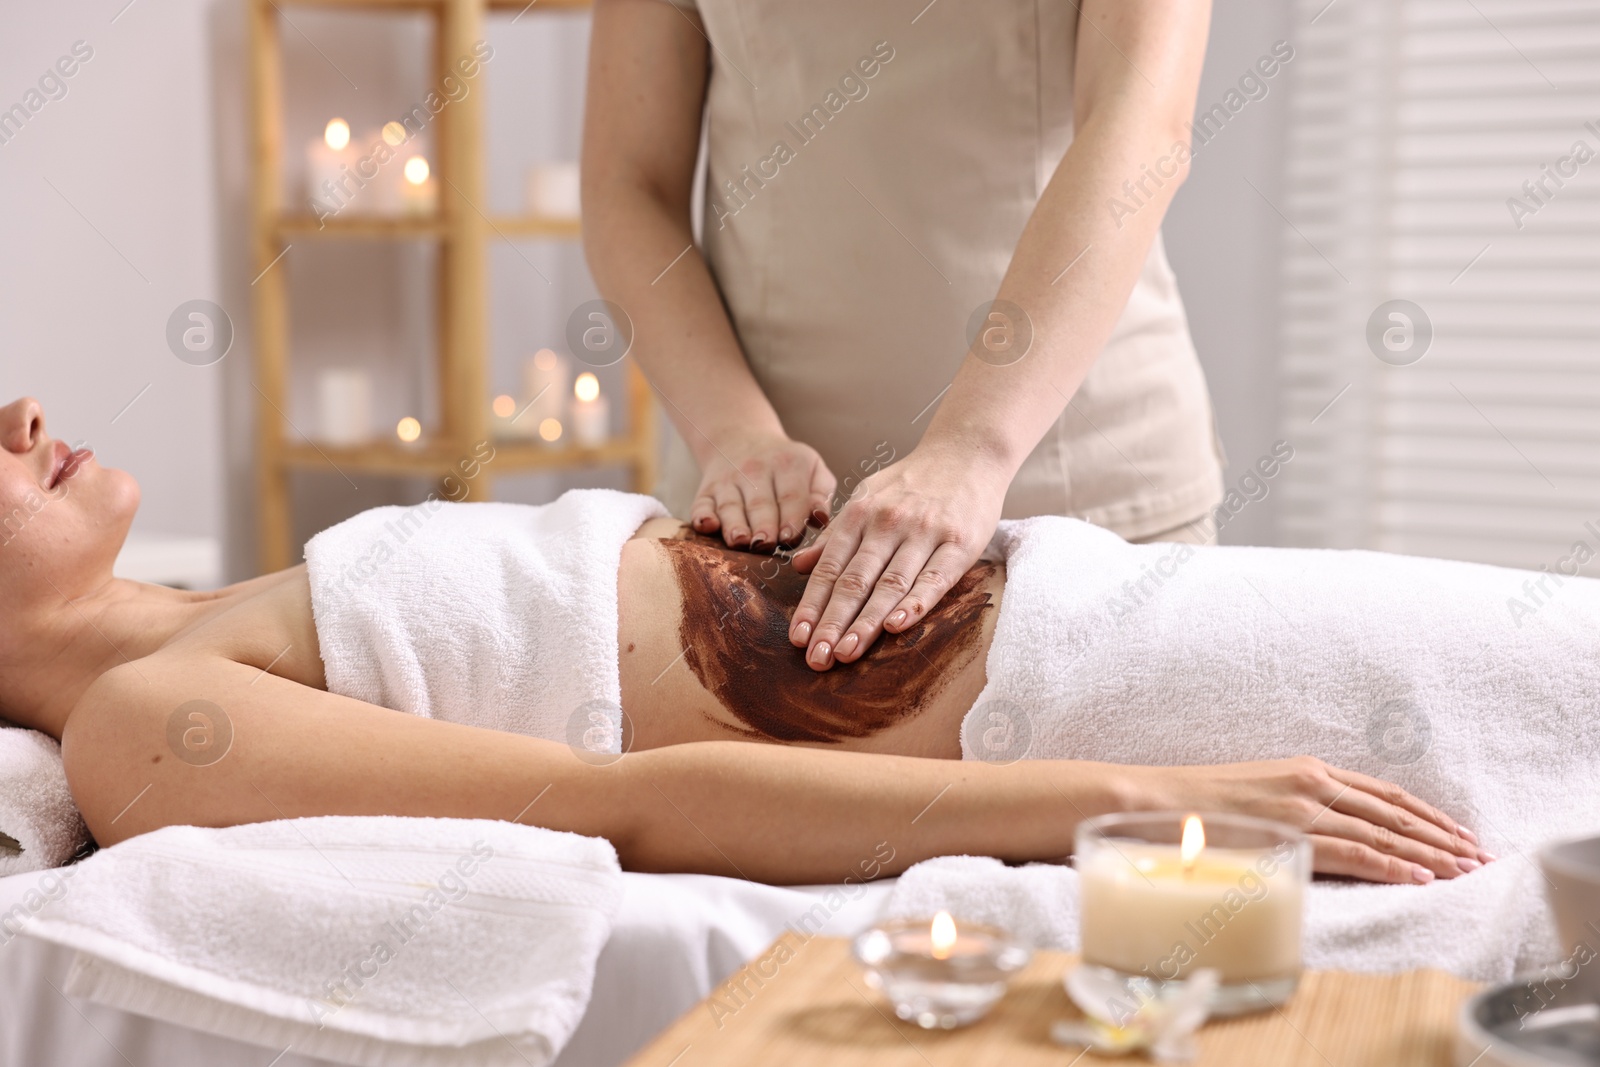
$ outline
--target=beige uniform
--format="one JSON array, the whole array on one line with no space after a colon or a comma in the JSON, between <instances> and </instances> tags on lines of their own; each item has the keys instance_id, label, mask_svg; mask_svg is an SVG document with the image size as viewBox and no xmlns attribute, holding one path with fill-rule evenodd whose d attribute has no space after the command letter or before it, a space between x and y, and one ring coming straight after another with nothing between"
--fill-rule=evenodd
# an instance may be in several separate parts
<instances>
[{"instance_id":1,"label":"beige uniform","mask_svg":"<svg viewBox=\"0 0 1600 1067\"><path fill-rule=\"evenodd\" d=\"M712 47L707 106L708 166L702 245L753 373L791 437L815 447L842 482L914 448L969 347L969 320L995 296L1020 234L1072 137L1076 3L1055 0L674 0L684 11L698 11ZM1023 464L1007 493L1003 516L1070 515L1103 525L1133 540L1172 529L1206 514L1221 497L1220 458L1208 395L1174 279L1158 237L1119 321L1083 385ZM699 481L695 461L675 434L665 458L660 496L676 514L686 515Z\"/></svg>"}]
</instances>

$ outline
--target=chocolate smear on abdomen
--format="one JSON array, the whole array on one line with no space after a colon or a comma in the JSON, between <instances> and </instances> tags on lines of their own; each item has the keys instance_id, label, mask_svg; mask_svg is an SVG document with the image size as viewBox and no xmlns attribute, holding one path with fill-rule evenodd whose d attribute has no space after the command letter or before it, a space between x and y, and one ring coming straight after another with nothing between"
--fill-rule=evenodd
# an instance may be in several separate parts
<instances>
[{"instance_id":1,"label":"chocolate smear on abdomen","mask_svg":"<svg viewBox=\"0 0 1600 1067\"><path fill-rule=\"evenodd\" d=\"M977 650L982 630L982 615L992 599L984 587L995 567L982 563L967 572L919 624L900 634L883 633L862 658L819 673L805 663L806 649L791 645L788 629L808 579L784 559L729 549L721 540L692 534L688 539L660 541L674 569L684 608L678 632L686 663L706 689L751 732L779 741L833 743L866 736L919 714Z\"/></svg>"}]
</instances>

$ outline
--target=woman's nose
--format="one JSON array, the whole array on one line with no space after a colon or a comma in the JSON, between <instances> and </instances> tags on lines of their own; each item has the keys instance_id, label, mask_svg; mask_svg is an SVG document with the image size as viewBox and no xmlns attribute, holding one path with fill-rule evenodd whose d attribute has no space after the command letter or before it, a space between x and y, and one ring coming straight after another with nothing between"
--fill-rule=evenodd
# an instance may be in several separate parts
<instances>
[{"instance_id":1,"label":"woman's nose","mask_svg":"<svg viewBox=\"0 0 1600 1067\"><path fill-rule=\"evenodd\" d=\"M42 407L34 398L23 398L0 410L0 444L5 450L19 454L31 451L44 434L44 419Z\"/></svg>"}]
</instances>

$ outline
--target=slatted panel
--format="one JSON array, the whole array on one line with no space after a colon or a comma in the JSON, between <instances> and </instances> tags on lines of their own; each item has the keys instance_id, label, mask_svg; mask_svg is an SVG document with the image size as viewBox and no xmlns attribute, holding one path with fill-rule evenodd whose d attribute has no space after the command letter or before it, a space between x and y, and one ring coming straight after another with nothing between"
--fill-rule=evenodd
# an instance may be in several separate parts
<instances>
[{"instance_id":1,"label":"slatted panel","mask_svg":"<svg viewBox=\"0 0 1600 1067\"><path fill-rule=\"evenodd\" d=\"M1286 435L1298 452L1284 474L1283 539L1293 544L1372 548L1531 567L1557 564L1582 540L1600 556L1600 3L1595 0L1334 0L1301 0L1294 62L1286 191L1283 386ZM1366 344L1367 319L1382 302L1411 299L1428 313L1436 334L1426 357L1407 367L1388 366ZM1506 204L1579 142L1597 155L1517 229Z\"/></svg>"}]
</instances>

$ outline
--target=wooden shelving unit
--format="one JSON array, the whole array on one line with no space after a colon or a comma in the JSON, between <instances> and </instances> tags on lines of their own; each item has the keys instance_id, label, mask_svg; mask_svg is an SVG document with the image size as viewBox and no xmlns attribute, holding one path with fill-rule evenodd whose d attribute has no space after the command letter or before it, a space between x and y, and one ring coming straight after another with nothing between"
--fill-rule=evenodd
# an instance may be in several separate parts
<instances>
[{"instance_id":1,"label":"wooden shelving unit","mask_svg":"<svg viewBox=\"0 0 1600 1067\"><path fill-rule=\"evenodd\" d=\"M474 499L491 496L494 475L605 466L627 467L636 491L649 491L655 478L656 416L650 388L632 360L628 362L626 395L622 408L629 432L596 448L544 447L540 443L494 439L490 430L488 373L489 294L487 255L492 240L573 240L580 235L577 219L494 216L486 212L483 83L432 119L440 208L433 218L338 217L321 224L309 214L288 211L283 201L281 7L424 13L433 17L433 84L438 84L446 69L484 38L488 14L587 10L588 0L249 0L253 130L252 248L255 301L255 373L260 504L260 566L267 572L290 566L295 560L290 478L295 471L336 469L390 476L443 477L485 440L494 443L495 459L467 484ZM288 425L290 263L279 260L289 243L341 240L438 242L436 363L440 425L426 428L424 440L409 448L394 440L352 448L336 448L295 437Z\"/></svg>"}]
</instances>

